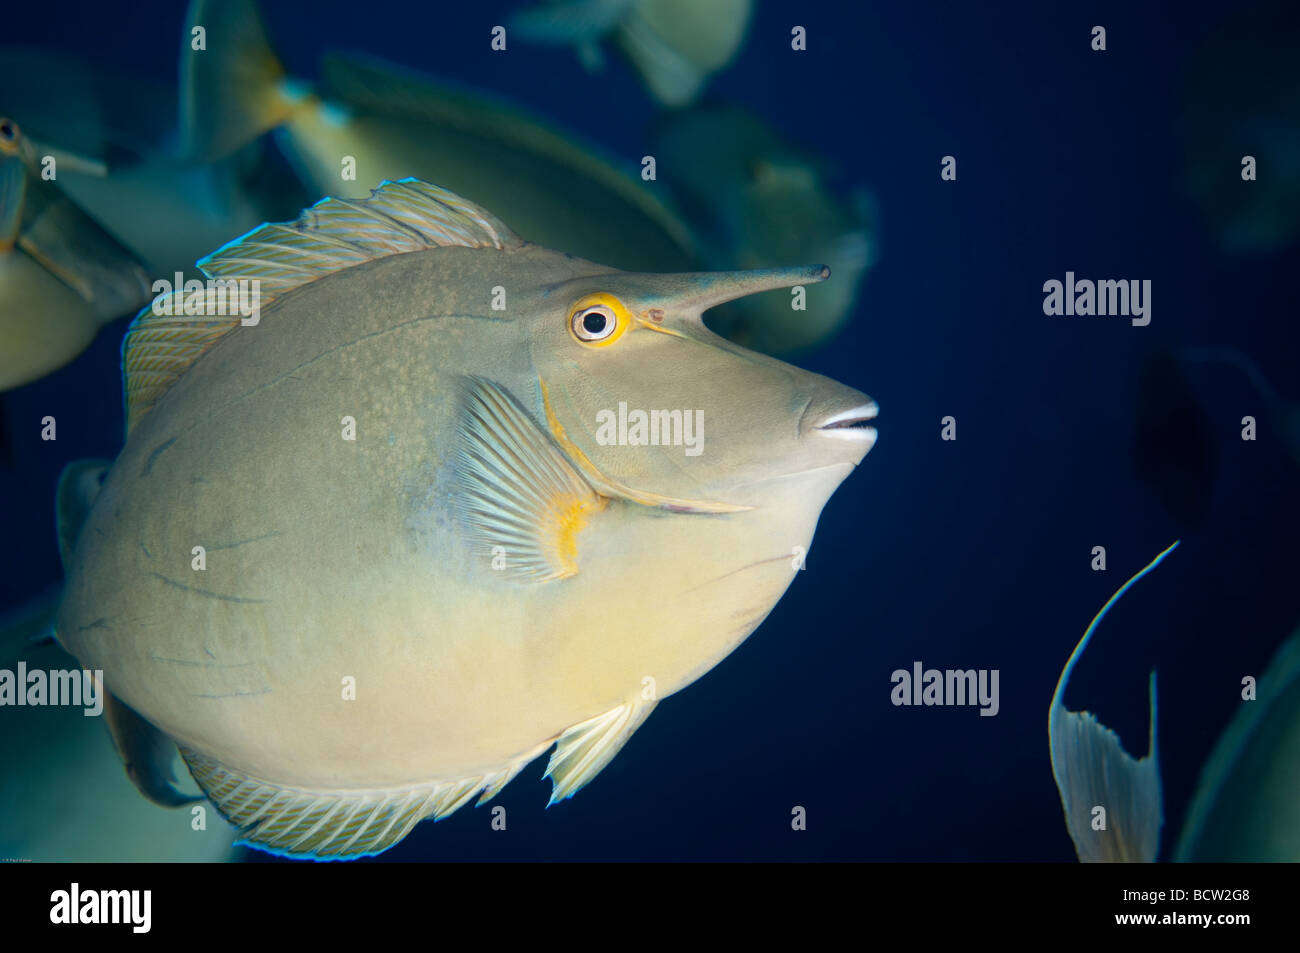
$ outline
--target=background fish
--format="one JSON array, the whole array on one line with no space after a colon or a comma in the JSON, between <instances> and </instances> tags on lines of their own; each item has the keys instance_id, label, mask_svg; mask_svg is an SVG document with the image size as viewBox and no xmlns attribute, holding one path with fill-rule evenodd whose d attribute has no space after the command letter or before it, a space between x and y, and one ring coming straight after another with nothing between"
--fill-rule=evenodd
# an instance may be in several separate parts
<instances>
[{"instance_id":1,"label":"background fish","mask_svg":"<svg viewBox=\"0 0 1300 953\"><path fill-rule=\"evenodd\" d=\"M1181 837L1174 851L1174 860L1192 862L1300 862L1300 704L1300 631L1283 645L1258 681L1256 700L1242 701L1240 710L1224 732L1204 766Z\"/></svg>"},{"instance_id":2,"label":"background fish","mask_svg":"<svg viewBox=\"0 0 1300 953\"><path fill-rule=\"evenodd\" d=\"M42 150L61 156L85 156L95 162L58 162L57 188L142 265L150 277L173 280L176 272L196 276L194 262L224 241L269 219L289 216L309 200L281 158L263 142L249 142L219 158L191 154L179 133L186 114L179 111L176 89L116 73L67 56L39 50L0 49L0 68L15 70L2 108L42 143ZM130 314L144 302L135 297L110 318Z\"/></svg>"},{"instance_id":3,"label":"background fish","mask_svg":"<svg viewBox=\"0 0 1300 953\"><path fill-rule=\"evenodd\" d=\"M658 703L718 663L762 621L797 573L824 502L875 442L875 405L855 390L725 342L702 326L701 311L742 294L827 278L825 266L738 273L657 275L621 272L523 241L490 213L436 186L410 180L387 184L367 201L322 200L292 225L268 225L204 259L210 276L261 278L264 310L256 328L225 317L176 321L147 309L134 322L123 348L130 434L81 531L56 625L60 641L86 665L100 669L135 735L118 748L159 750L149 725L177 742L197 782L252 845L294 856L347 857L386 850L424 816L443 817L479 794L488 799L551 744L552 801L569 797L603 768ZM142 791L171 800L169 781L142 778ZM206 546L206 567L195 571L193 546ZM505 290L505 310L493 310L494 288Z\"/></svg>"},{"instance_id":4,"label":"background fish","mask_svg":"<svg viewBox=\"0 0 1300 953\"><path fill-rule=\"evenodd\" d=\"M32 141L12 118L0 118L0 391L20 386L62 367L83 351L103 323L139 307L150 297L143 265L41 173L50 157L67 169L77 164L102 174L93 164Z\"/></svg>"},{"instance_id":5,"label":"background fish","mask_svg":"<svg viewBox=\"0 0 1300 953\"><path fill-rule=\"evenodd\" d=\"M695 99L711 74L721 70L733 59L745 39L752 11L752 0L555 0L521 9L510 19L508 33L533 42L574 46L587 69L600 69L603 65L600 43L610 37L636 69L653 95L667 106L682 106Z\"/></svg>"},{"instance_id":6,"label":"background fish","mask_svg":"<svg viewBox=\"0 0 1300 953\"><path fill-rule=\"evenodd\" d=\"M806 310L792 310L789 292L774 292L721 309L709 319L717 332L764 353L791 354L811 349L832 339L852 313L862 281L876 254L875 218L864 192L848 200L832 192L811 157L787 143L760 119L739 108L717 105L669 115L661 121L655 147L663 175L700 239L711 267L761 268L804 254L827 262L837 278L836 282L807 289Z\"/></svg>"},{"instance_id":7,"label":"background fish","mask_svg":"<svg viewBox=\"0 0 1300 953\"><path fill-rule=\"evenodd\" d=\"M101 716L87 717L79 706L7 706L4 712L6 730L0 733L0 761L6 768L0 775L0 854L40 862L174 862L231 860L235 857L232 829L216 813L206 809L199 824L191 812L174 812L145 800L127 776ZM0 617L0 668L13 672L24 662L28 671L77 671L78 663L51 638L60 593L57 586L22 608ZM72 467L60 497L61 550L67 554L75 542L75 530L86 514L75 511L87 485L96 487L109 465L107 461L85 461Z\"/></svg>"},{"instance_id":8,"label":"background fish","mask_svg":"<svg viewBox=\"0 0 1300 953\"><path fill-rule=\"evenodd\" d=\"M382 179L412 176L433 180L495 210L534 240L572 254L639 270L679 270L697 265L689 232L672 210L597 147L495 97L444 84L363 57L332 55L323 62L324 88L317 92L300 81L288 80L268 44L255 3L247 1L215 3L198 0L190 17L208 30L209 50L185 59L186 101L194 109L185 126L192 131L191 152L213 155L271 128L311 192L362 199ZM355 161L354 179L343 179L345 156Z\"/></svg>"},{"instance_id":9,"label":"background fish","mask_svg":"<svg viewBox=\"0 0 1300 953\"><path fill-rule=\"evenodd\" d=\"M1182 186L1200 208L1220 250L1228 255L1275 255L1293 245L1300 230L1300 73L1294 66L1300 56L1300 8L1287 0L1270 0L1233 9L1189 65L1180 124L1187 150ZM1256 179L1242 181L1242 158L1248 154L1256 158Z\"/></svg>"}]
</instances>

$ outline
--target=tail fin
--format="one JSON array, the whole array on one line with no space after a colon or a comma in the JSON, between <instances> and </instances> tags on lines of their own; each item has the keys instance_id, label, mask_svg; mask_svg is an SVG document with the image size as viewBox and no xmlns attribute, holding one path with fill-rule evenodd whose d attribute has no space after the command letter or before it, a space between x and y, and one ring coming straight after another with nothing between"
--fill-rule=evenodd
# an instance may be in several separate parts
<instances>
[{"instance_id":1,"label":"tail fin","mask_svg":"<svg viewBox=\"0 0 1300 953\"><path fill-rule=\"evenodd\" d=\"M210 162L232 152L285 121L294 109L292 99L281 92L285 71L270 44L256 0L193 0L182 42L180 69L180 117L181 155L188 160ZM201 36L203 48L194 49Z\"/></svg>"},{"instance_id":2,"label":"tail fin","mask_svg":"<svg viewBox=\"0 0 1300 953\"><path fill-rule=\"evenodd\" d=\"M1137 760L1125 752L1117 735L1089 713L1066 711L1062 698L1075 665L1102 619L1123 594L1179 545L1176 541L1124 584L1097 613L1073 651L1059 679L1049 711L1049 736L1052 770L1062 801L1067 827L1081 862L1153 862L1156 857L1163 818L1163 805L1157 753L1157 717L1155 672L1151 673L1149 685L1150 713L1149 748L1146 757Z\"/></svg>"}]
</instances>

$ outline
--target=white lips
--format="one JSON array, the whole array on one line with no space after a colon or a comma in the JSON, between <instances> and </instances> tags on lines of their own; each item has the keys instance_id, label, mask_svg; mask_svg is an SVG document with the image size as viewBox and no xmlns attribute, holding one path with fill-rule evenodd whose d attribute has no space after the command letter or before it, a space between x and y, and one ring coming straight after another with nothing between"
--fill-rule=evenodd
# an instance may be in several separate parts
<instances>
[{"instance_id":1,"label":"white lips","mask_svg":"<svg viewBox=\"0 0 1300 953\"><path fill-rule=\"evenodd\" d=\"M862 421L873 419L878 415L878 406L873 400L868 403L837 413L819 423L815 429L829 437L867 443L868 451L878 438L876 428L855 426Z\"/></svg>"}]
</instances>

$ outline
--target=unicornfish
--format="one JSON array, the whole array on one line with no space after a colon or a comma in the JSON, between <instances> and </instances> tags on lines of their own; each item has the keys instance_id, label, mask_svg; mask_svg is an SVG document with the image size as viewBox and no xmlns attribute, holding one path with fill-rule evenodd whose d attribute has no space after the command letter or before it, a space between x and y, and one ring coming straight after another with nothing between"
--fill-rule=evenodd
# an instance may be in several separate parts
<instances>
[{"instance_id":1,"label":"unicornfish","mask_svg":"<svg viewBox=\"0 0 1300 953\"><path fill-rule=\"evenodd\" d=\"M295 857L348 858L387 850L420 822L490 798L548 748L552 803L572 796L604 768L660 702L712 669L762 622L797 574L826 500L875 443L876 403L859 391L717 338L700 315L725 300L829 277L824 265L725 273L650 274L621 271L529 243L487 210L435 185L409 179L385 183L366 200L323 199L292 223L262 225L199 262L211 280L259 281L259 320L201 310L214 298L156 301L133 321L122 347L129 436L103 482L87 481L88 513L77 533L55 626L59 641L87 667L103 669L114 735L141 789L164 803L182 803L162 756L174 743L204 794L251 846Z\"/></svg>"}]
</instances>

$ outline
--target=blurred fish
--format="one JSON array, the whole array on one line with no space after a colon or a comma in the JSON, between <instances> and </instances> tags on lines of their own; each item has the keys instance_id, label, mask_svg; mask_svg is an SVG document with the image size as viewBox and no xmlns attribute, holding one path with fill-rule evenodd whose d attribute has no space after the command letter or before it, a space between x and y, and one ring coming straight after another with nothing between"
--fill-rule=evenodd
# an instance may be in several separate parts
<instances>
[{"instance_id":1,"label":"blurred fish","mask_svg":"<svg viewBox=\"0 0 1300 953\"><path fill-rule=\"evenodd\" d=\"M1142 358L1138 373L1132 456L1136 472L1154 491L1167 511L1187 529L1201 526L1211 501L1217 469L1217 452L1206 413L1197 399L1178 359L1168 351L1148 353Z\"/></svg>"},{"instance_id":2,"label":"blurred fish","mask_svg":"<svg viewBox=\"0 0 1300 953\"><path fill-rule=\"evenodd\" d=\"M1182 113L1183 137L1189 149L1184 186L1207 218L1221 250L1230 255L1277 254L1293 244L1300 230L1300 68L1300 6L1292 0L1270 0L1264 3L1234 7L1228 21L1218 26L1190 67ZM1248 154L1256 159L1256 180L1244 182L1242 160Z\"/></svg>"},{"instance_id":3,"label":"blurred fish","mask_svg":"<svg viewBox=\"0 0 1300 953\"><path fill-rule=\"evenodd\" d=\"M1149 682L1150 716L1148 755L1138 760L1126 753L1117 735L1088 712L1072 712L1064 707L1063 697L1074 667L1101 621L1118 600L1180 544L1175 542L1120 587L1093 619L1070 656L1056 686L1049 712L1049 736L1052 771L1062 802L1067 827L1081 862L1153 862L1157 856L1163 809L1156 740L1157 724L1156 683L1154 671ZM1104 817L1104 827L1095 827ZM1095 812L1104 807L1104 816Z\"/></svg>"},{"instance_id":4,"label":"blurred fish","mask_svg":"<svg viewBox=\"0 0 1300 953\"><path fill-rule=\"evenodd\" d=\"M756 350L779 355L798 353L823 344L837 333L852 313L863 277L875 258L875 217L868 198L861 190L848 202L833 193L818 172L815 161L786 142L762 121L736 107L712 105L663 118L656 144L660 172L673 188L679 204L700 236L709 267L761 268L802 255L828 262L837 282L807 289L806 310L794 310L789 292L774 292L719 311L711 317L711 325L723 335Z\"/></svg>"},{"instance_id":5,"label":"blurred fish","mask_svg":"<svg viewBox=\"0 0 1300 953\"><path fill-rule=\"evenodd\" d=\"M508 33L538 43L574 46L589 71L604 67L600 43L611 38L641 75L651 93L668 106L683 106L695 99L710 75L722 69L734 58L744 40L752 12L752 0L555 0L519 10L510 20Z\"/></svg>"},{"instance_id":6,"label":"blurred fish","mask_svg":"<svg viewBox=\"0 0 1300 953\"><path fill-rule=\"evenodd\" d=\"M140 262L42 174L46 168L83 168L93 175L103 175L101 165L33 142L12 119L0 118L0 390L12 389L42 377L71 361L87 347L102 324L140 307L150 297L147 276Z\"/></svg>"},{"instance_id":7,"label":"blurred fish","mask_svg":"<svg viewBox=\"0 0 1300 953\"><path fill-rule=\"evenodd\" d=\"M623 272L525 242L489 212L434 185L407 180L385 184L369 200L321 200L292 225L267 225L223 247L202 263L212 279L260 279L263 311L255 328L225 316L171 318L150 308L137 316L122 349L130 433L80 532L57 622L58 639L88 667L103 669L117 708L179 743L194 778L250 845L295 856L345 858L387 850L423 818L445 816L481 792L487 800L551 744L552 802L572 796L611 760L656 705L716 665L763 620L795 576L825 501L874 444L876 405L858 391L725 342L703 327L701 311L741 295L827 278L824 265L732 273L644 274ZM508 288L505 311L490 307L494 285ZM206 568L193 572L193 546L206 546ZM118 746L133 751L144 744L138 732ZM140 783L154 797L167 780Z\"/></svg>"},{"instance_id":8,"label":"blurred fish","mask_svg":"<svg viewBox=\"0 0 1300 953\"><path fill-rule=\"evenodd\" d=\"M1220 739L1202 771L1174 857L1177 862L1300 862L1300 630L1282 646L1258 682L1256 700L1242 702L1241 708Z\"/></svg>"},{"instance_id":9,"label":"blurred fish","mask_svg":"<svg viewBox=\"0 0 1300 953\"><path fill-rule=\"evenodd\" d=\"M688 230L661 201L592 145L557 132L540 119L495 98L445 85L364 58L335 55L325 59L325 92L313 91L300 81L287 80L267 40L257 6L249 0L216 3L197 0L190 15L207 28L208 51L188 55L183 68L190 152L215 155L274 126L284 149L313 193L362 198L381 180L412 176L429 179L495 209L539 243L583 257L597 258L618 267L645 270L678 270L696 266ZM354 161L355 179L343 179L345 156Z\"/></svg>"},{"instance_id":10,"label":"blurred fish","mask_svg":"<svg viewBox=\"0 0 1300 953\"><path fill-rule=\"evenodd\" d=\"M98 68L63 54L34 50L0 49L0 69L8 71L4 107L26 129L41 135L43 153L54 149L95 158L94 164L57 162L57 187L142 264L151 277L172 280L178 271L193 277L195 261L225 240L271 218L291 215L309 199L292 174L263 142L248 143L217 161L185 152L186 144L179 139L176 91ZM137 310L141 303L135 301L118 315Z\"/></svg>"},{"instance_id":11,"label":"blurred fish","mask_svg":"<svg viewBox=\"0 0 1300 953\"><path fill-rule=\"evenodd\" d=\"M92 157L107 166L123 161L135 161L163 142L176 121L175 90L156 83L97 67L82 58L54 49L18 47L0 47L0 72L5 78L1 109L20 122L28 136L79 156Z\"/></svg>"},{"instance_id":12,"label":"blurred fish","mask_svg":"<svg viewBox=\"0 0 1300 953\"><path fill-rule=\"evenodd\" d=\"M191 814L171 811L144 800L127 776L100 717L86 717L80 707L46 705L5 709L0 751L0 856L44 862L197 862L235 859L234 832L214 811L207 810L206 829L193 830ZM54 644L39 647L5 648L0 666L12 670L21 659L29 670L76 670L78 661Z\"/></svg>"},{"instance_id":13,"label":"blurred fish","mask_svg":"<svg viewBox=\"0 0 1300 953\"><path fill-rule=\"evenodd\" d=\"M1183 830L1171 858L1176 862L1300 862L1300 665L1300 629L1277 654L1258 681L1256 699L1246 703L1223 734L1202 771ZM1176 542L1121 587L1095 618L1068 661L1054 694L1049 722L1052 767L1065 810L1067 826L1081 861L1155 861L1164 808L1157 760L1155 676L1150 681L1151 724L1148 756L1136 761L1124 751L1117 737L1090 714L1066 711L1061 700L1074 666L1103 616L1133 584L1157 566L1177 546ZM1092 829L1092 811L1097 804L1106 807L1107 830Z\"/></svg>"},{"instance_id":14,"label":"blurred fish","mask_svg":"<svg viewBox=\"0 0 1300 953\"><path fill-rule=\"evenodd\" d=\"M101 717L86 717L83 707L62 705L23 705L3 709L4 727L0 738L0 856L43 862L164 862L217 861L234 859L233 830L219 817L208 811L203 829L195 830L192 815L168 811L143 799L125 772ZM21 661L30 671L74 671L80 667L75 659L42 634L51 631L58 601L58 587L0 620L0 667L13 672ZM64 554L75 540L78 520L84 518L66 490L60 494L60 530ZM107 461L91 461L72 468L76 478L98 485L98 478L108 467Z\"/></svg>"}]
</instances>

